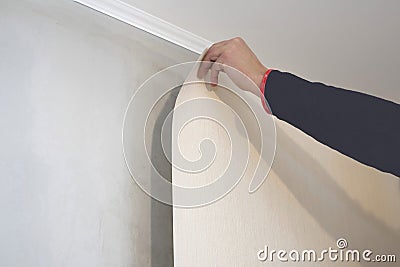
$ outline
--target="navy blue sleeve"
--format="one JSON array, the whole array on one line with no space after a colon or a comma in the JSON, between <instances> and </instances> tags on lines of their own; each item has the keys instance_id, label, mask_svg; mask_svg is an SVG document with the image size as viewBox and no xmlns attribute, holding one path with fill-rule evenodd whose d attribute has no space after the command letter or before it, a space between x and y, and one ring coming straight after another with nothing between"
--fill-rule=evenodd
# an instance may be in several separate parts
<instances>
[{"instance_id":1,"label":"navy blue sleeve","mask_svg":"<svg viewBox=\"0 0 400 267\"><path fill-rule=\"evenodd\" d=\"M264 93L274 115L296 127L320 142L362 163L373 167L382 171L390 173L400 177L400 105L389 101L366 94L308 81L291 74L274 70L269 74Z\"/></svg>"}]
</instances>

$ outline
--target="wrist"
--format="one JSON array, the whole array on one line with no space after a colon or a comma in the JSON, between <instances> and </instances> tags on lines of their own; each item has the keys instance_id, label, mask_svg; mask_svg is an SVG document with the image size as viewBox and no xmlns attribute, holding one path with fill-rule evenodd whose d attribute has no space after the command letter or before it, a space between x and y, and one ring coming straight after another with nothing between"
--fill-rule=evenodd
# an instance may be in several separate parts
<instances>
[{"instance_id":1,"label":"wrist","mask_svg":"<svg viewBox=\"0 0 400 267\"><path fill-rule=\"evenodd\" d=\"M250 85L248 91L250 91L250 92L258 97L260 97L260 88L263 78L265 74L268 69L266 67L262 66L258 69L259 70L253 72L251 76L249 77L250 79L254 84L251 86ZM255 85L257 86L254 86Z\"/></svg>"},{"instance_id":2,"label":"wrist","mask_svg":"<svg viewBox=\"0 0 400 267\"><path fill-rule=\"evenodd\" d=\"M253 81L254 81L257 86L257 88L260 88L263 82L263 81L265 74L268 70L268 68L267 68L263 66L262 66L258 72L257 70L257 73Z\"/></svg>"}]
</instances>

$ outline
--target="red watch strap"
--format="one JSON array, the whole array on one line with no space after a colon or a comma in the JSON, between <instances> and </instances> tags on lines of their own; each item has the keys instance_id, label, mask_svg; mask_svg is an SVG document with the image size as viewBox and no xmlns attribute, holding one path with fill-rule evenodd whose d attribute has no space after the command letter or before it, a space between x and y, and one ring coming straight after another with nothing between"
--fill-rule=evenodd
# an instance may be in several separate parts
<instances>
[{"instance_id":1,"label":"red watch strap","mask_svg":"<svg viewBox=\"0 0 400 267\"><path fill-rule=\"evenodd\" d=\"M268 114L272 114L269 108L266 103L265 94L265 88L269 74L272 72L272 69L268 69L265 73L264 75L259 89L260 89L261 93L261 101L263 106L265 110Z\"/></svg>"}]
</instances>

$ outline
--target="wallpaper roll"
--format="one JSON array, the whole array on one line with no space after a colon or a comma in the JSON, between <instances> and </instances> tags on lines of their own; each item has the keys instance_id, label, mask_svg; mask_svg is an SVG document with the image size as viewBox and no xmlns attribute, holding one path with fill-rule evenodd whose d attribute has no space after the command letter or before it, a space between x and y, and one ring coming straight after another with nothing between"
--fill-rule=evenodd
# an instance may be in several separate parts
<instances>
[{"instance_id":1,"label":"wallpaper roll","mask_svg":"<svg viewBox=\"0 0 400 267\"><path fill-rule=\"evenodd\" d=\"M265 180L255 192L249 193L249 187L254 177L255 170L260 166L268 169L268 163L260 164L260 148L252 138L260 131L254 116L240 116L248 112L250 106L233 92L221 86L212 89L203 81L196 81L197 64L178 95L173 116L172 173L173 184L195 190L200 190L215 182L229 169L228 165L233 162L240 173L243 154L248 152L248 161L243 175L233 189L217 199L208 202L205 196L203 205L181 205L184 198L191 198L189 193L173 188L173 199L175 204L173 216L174 246L174 266L294 266L298 264L308 266L313 262L314 266L382 266L378 258L393 261L394 254L399 262L400 227L400 183L398 178L364 165L322 144L290 125L272 116L276 132L270 131L260 135L268 148L276 141L276 151L271 170ZM217 120L202 115L206 109L217 116ZM198 171L193 170L193 162L200 162ZM396 266L396 263L385 262L384 266ZM245 147L244 151L238 150L234 146ZM212 156L208 155L210 151L215 152ZM209 194L205 188L204 195ZM198 103L199 98L204 102ZM187 160L186 165L182 157Z\"/></svg>"}]
</instances>

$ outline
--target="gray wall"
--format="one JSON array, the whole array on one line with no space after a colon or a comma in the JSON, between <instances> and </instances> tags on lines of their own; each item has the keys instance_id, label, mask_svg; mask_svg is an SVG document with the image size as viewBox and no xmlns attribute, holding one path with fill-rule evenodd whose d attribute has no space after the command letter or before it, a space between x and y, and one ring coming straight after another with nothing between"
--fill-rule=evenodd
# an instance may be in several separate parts
<instances>
[{"instance_id":1,"label":"gray wall","mask_svg":"<svg viewBox=\"0 0 400 267\"><path fill-rule=\"evenodd\" d=\"M170 65L196 59L197 55L67 0L40 0L25 1L1 0L0 5L0 170L0 266L169 266L172 262L172 219L169 207L152 201L132 180L125 164L122 152L121 137L123 117L127 105L135 89L152 74ZM174 104L167 101L163 112ZM159 153L154 147L152 153Z\"/></svg>"}]
</instances>

